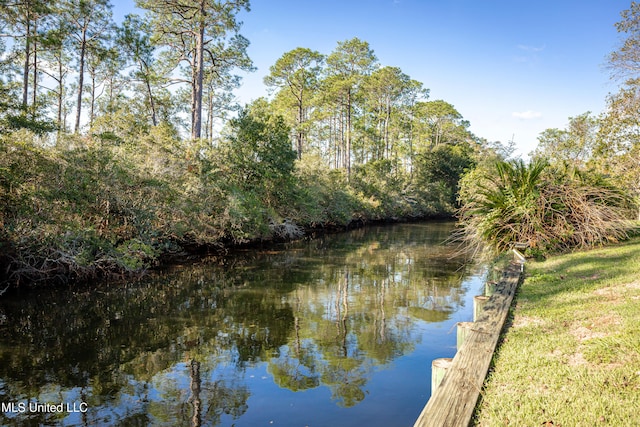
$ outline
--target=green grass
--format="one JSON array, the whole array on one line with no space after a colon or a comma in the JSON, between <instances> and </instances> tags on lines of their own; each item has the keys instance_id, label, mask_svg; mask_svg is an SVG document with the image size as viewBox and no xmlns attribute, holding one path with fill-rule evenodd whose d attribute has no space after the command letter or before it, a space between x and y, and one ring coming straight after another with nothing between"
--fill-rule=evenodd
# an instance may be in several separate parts
<instances>
[{"instance_id":1,"label":"green grass","mask_svg":"<svg viewBox=\"0 0 640 427\"><path fill-rule=\"evenodd\" d=\"M529 262L526 268L526 277L518 293L509 323L497 350L476 411L475 425L488 427L499 426L640 426L640 237L621 244L550 258L543 262Z\"/></svg>"}]
</instances>

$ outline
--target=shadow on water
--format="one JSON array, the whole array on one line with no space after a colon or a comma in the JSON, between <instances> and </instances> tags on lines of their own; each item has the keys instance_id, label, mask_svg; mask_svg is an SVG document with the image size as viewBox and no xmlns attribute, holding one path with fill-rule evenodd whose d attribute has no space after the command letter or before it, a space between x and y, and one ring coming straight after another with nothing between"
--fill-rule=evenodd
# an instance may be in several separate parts
<instances>
[{"instance_id":1,"label":"shadow on water","mask_svg":"<svg viewBox=\"0 0 640 427\"><path fill-rule=\"evenodd\" d=\"M373 425L410 424L428 398L428 354L449 351L453 338L449 332L472 297L469 288L481 272L454 256L455 248L444 243L454 225L438 222L365 228L304 242L283 244L266 250L249 250L163 271L139 283L96 291L45 290L0 299L0 421L6 425L255 425L272 423L282 425ZM64 404L60 413L54 405Z\"/></svg>"}]
</instances>

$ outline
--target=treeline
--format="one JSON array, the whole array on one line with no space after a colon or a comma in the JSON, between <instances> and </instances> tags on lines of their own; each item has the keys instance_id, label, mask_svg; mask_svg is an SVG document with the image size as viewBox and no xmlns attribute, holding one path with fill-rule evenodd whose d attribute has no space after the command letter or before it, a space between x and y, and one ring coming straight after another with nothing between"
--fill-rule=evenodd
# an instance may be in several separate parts
<instances>
[{"instance_id":1,"label":"treeline","mask_svg":"<svg viewBox=\"0 0 640 427\"><path fill-rule=\"evenodd\" d=\"M241 108L235 104L232 91L241 83L236 71L253 68L235 15L249 7L248 1L137 1L137 5L146 10L144 17L129 15L119 24L114 23L107 0L55 1L26 0L0 4L4 47L0 84L4 102L0 106L0 257L3 279L12 283L80 279L144 271L166 256L195 247L215 247L266 239L300 237L307 228L345 226L355 221L452 215L456 210L459 178L493 147L468 131L469 124L452 105L442 100L428 101L428 90L397 68L380 65L369 43L356 38L338 43L334 51L325 55L302 47L286 53L272 66L264 83L274 90L271 100L261 99Z\"/></svg>"},{"instance_id":2,"label":"treeline","mask_svg":"<svg viewBox=\"0 0 640 427\"><path fill-rule=\"evenodd\" d=\"M249 8L248 1L206 1L202 2L170 0L136 1L139 7L146 9L145 16L128 15L118 25L113 21L112 6L108 0L18 0L0 3L0 22L5 59L0 64L3 77L1 88L5 95L3 107L7 112L1 128L5 131L19 126L41 131L56 129L59 133L72 132L117 139L132 136L133 131L165 123L187 128L193 138L199 138L203 127L210 129L214 118L229 110L229 91L240 83L233 70L252 70L252 64L245 51L249 42L239 34L238 12Z\"/></svg>"},{"instance_id":3,"label":"treeline","mask_svg":"<svg viewBox=\"0 0 640 427\"><path fill-rule=\"evenodd\" d=\"M252 61L247 55L248 40L241 35L236 16L241 10L249 10L249 1L208 0L203 2L168 0L135 2L146 11L145 16L127 15L121 23L113 22L109 0L17 0L0 4L0 21L3 53L1 90L4 94L2 131L25 127L40 132L58 130L48 139L56 142L61 133L74 133L121 141L159 124L168 124L184 136L216 143L220 127L237 108L231 92L241 84L237 70L253 71ZM265 83L275 91L273 107L275 113L283 115L291 129L299 159L305 150L318 150L330 165L350 171L351 165L384 158L400 160L409 168L412 153L426 142L432 145L469 139L468 124L451 105L443 101L426 102L429 91L396 67L381 66L367 42L356 38L338 43L335 50L327 55L304 48L285 53L271 68Z\"/></svg>"}]
</instances>

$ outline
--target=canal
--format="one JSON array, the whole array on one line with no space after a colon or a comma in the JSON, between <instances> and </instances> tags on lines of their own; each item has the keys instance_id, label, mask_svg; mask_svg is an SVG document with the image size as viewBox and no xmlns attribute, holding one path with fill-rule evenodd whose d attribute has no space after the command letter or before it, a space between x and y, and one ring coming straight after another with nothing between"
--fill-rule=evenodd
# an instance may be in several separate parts
<instances>
[{"instance_id":1,"label":"canal","mask_svg":"<svg viewBox=\"0 0 640 427\"><path fill-rule=\"evenodd\" d=\"M455 355L455 323L471 320L473 296L482 292L484 268L468 263L447 240L454 226L452 222L426 222L369 227L306 241L249 249L167 269L126 285L99 284L97 290L49 289L0 296L0 421L1 425L128 426L411 426L430 396L430 360Z\"/></svg>"}]
</instances>

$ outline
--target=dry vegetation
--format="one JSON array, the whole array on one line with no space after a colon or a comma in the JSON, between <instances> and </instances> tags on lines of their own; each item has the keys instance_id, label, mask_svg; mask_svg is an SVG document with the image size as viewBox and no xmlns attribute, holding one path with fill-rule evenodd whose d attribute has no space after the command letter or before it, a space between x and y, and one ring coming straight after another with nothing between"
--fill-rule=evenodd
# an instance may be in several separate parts
<instances>
[{"instance_id":1,"label":"dry vegetation","mask_svg":"<svg viewBox=\"0 0 640 427\"><path fill-rule=\"evenodd\" d=\"M462 239L473 245L485 245L496 253L509 249L517 242L528 244L528 253L534 256L583 248L619 241L627 238L637 225L631 220L636 212L632 198L621 189L614 186L603 177L595 173L581 173L573 169L560 169L540 160L527 164L521 161L498 161L493 170L479 170L465 178L462 193L464 204L461 210Z\"/></svg>"}]
</instances>

